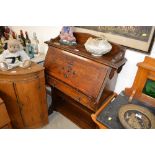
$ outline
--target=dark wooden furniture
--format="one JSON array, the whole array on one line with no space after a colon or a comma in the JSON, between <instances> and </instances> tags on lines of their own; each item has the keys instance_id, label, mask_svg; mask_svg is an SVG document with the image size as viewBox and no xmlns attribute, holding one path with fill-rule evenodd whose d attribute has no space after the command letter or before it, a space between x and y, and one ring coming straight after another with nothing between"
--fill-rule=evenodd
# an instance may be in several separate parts
<instances>
[{"instance_id":1,"label":"dark wooden furniture","mask_svg":"<svg viewBox=\"0 0 155 155\"><path fill-rule=\"evenodd\" d=\"M37 64L33 63L31 67L26 69L18 68L7 71L0 71L0 95L4 101L8 112L12 122L13 128L36 128L41 127L46 124L48 123L47 103L46 100L45 82L44 73L44 67L41 66Z\"/></svg>"},{"instance_id":2,"label":"dark wooden furniture","mask_svg":"<svg viewBox=\"0 0 155 155\"><path fill-rule=\"evenodd\" d=\"M8 129L12 128L12 127L8 113L6 109L6 107L2 99L0 97L0 128L3 129Z\"/></svg>"},{"instance_id":3,"label":"dark wooden furniture","mask_svg":"<svg viewBox=\"0 0 155 155\"><path fill-rule=\"evenodd\" d=\"M89 37L96 37L86 33L80 33L76 32L78 33L74 33L78 44L75 46L70 46L60 45L59 41L59 37L52 39L47 43L49 47L45 60L45 65L46 83L52 87L52 104L51 108L60 112L78 125L82 128L93 128L97 127L91 118L91 114L97 110L101 105L106 98L112 95L114 90L118 74L121 70L126 61L124 57L125 49L118 45L112 44L112 51L109 53L101 57L94 57L89 53L85 50L84 44Z\"/></svg>"}]
</instances>

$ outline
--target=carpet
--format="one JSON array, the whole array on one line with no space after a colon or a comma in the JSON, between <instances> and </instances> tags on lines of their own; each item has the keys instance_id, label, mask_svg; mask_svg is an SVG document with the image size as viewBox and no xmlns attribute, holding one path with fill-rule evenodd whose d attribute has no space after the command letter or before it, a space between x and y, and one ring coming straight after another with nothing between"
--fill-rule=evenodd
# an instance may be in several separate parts
<instances>
[{"instance_id":1,"label":"carpet","mask_svg":"<svg viewBox=\"0 0 155 155\"><path fill-rule=\"evenodd\" d=\"M42 128L44 129L80 129L79 127L67 118L63 116L63 115L58 112L54 111L50 116L49 114L49 124L47 124L47 125Z\"/></svg>"}]
</instances>

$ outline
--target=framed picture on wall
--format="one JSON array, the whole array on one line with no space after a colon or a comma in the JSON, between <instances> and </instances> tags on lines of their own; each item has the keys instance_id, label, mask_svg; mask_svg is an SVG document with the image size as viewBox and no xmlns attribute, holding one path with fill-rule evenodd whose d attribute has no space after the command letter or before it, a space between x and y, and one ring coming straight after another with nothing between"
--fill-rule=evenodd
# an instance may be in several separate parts
<instances>
[{"instance_id":1,"label":"framed picture on wall","mask_svg":"<svg viewBox=\"0 0 155 155\"><path fill-rule=\"evenodd\" d=\"M122 45L127 47L132 48L148 53L150 52L153 44L155 31L155 27L153 26L76 26L75 29L75 31L86 32L91 33L95 35L100 36L104 35L109 41Z\"/></svg>"}]
</instances>

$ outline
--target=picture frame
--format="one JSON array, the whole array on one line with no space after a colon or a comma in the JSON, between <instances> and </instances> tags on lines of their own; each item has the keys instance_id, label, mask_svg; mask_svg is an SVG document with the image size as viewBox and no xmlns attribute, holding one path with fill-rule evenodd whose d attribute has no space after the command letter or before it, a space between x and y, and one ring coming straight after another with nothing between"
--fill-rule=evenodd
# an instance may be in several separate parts
<instances>
[{"instance_id":1,"label":"picture frame","mask_svg":"<svg viewBox=\"0 0 155 155\"><path fill-rule=\"evenodd\" d=\"M147 53L149 54L152 48L152 46L154 41L155 31L155 27L153 26L75 26L75 31L78 31L86 33L90 33L92 34L100 37L104 35L107 39L108 41L112 42L125 46L129 48L135 49L142 52Z\"/></svg>"}]
</instances>

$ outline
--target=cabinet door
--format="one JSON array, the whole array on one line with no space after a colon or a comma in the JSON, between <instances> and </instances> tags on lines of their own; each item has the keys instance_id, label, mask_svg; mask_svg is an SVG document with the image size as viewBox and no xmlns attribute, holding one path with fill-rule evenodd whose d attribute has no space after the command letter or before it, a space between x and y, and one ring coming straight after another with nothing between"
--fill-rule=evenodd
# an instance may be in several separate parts
<instances>
[{"instance_id":1,"label":"cabinet door","mask_svg":"<svg viewBox=\"0 0 155 155\"><path fill-rule=\"evenodd\" d=\"M45 88L44 80L45 79L36 77L36 78L30 80L22 81L18 81L15 85L16 90L18 98L19 103L21 108L21 112L23 120L25 127L30 128L36 128L42 126L48 122L47 105L46 103Z\"/></svg>"},{"instance_id":2,"label":"cabinet door","mask_svg":"<svg viewBox=\"0 0 155 155\"><path fill-rule=\"evenodd\" d=\"M0 128L8 124L9 122L10 124L10 121L6 108L4 104L0 104Z\"/></svg>"},{"instance_id":3,"label":"cabinet door","mask_svg":"<svg viewBox=\"0 0 155 155\"><path fill-rule=\"evenodd\" d=\"M24 125L22 120L21 113L18 103L16 94L15 93L14 86L13 82L10 82L6 80L7 81L0 80L0 95L3 100L5 104L9 115L13 126L15 128L24 128Z\"/></svg>"}]
</instances>

